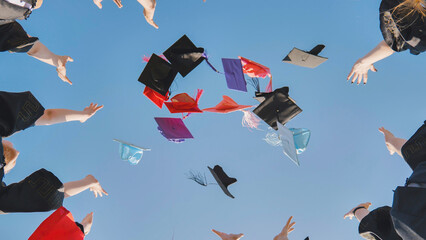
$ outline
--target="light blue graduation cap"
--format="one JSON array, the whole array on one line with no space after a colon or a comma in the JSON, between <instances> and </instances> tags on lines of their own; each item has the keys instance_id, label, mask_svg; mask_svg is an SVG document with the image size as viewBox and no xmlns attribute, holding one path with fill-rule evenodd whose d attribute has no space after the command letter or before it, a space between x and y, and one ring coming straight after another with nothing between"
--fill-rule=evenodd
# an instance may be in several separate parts
<instances>
[{"instance_id":1,"label":"light blue graduation cap","mask_svg":"<svg viewBox=\"0 0 426 240\"><path fill-rule=\"evenodd\" d=\"M293 132L293 136L295 145L297 152L297 154L299 154L303 153L306 149L310 139L311 133L312 132L308 129L304 128L290 128L289 130Z\"/></svg>"},{"instance_id":2,"label":"light blue graduation cap","mask_svg":"<svg viewBox=\"0 0 426 240\"><path fill-rule=\"evenodd\" d=\"M113 139L114 141L119 142L119 152L121 157L123 161L128 161L133 165L137 165L142 158L145 150L146 151L151 151L151 149L139 147L121 140Z\"/></svg>"}]
</instances>

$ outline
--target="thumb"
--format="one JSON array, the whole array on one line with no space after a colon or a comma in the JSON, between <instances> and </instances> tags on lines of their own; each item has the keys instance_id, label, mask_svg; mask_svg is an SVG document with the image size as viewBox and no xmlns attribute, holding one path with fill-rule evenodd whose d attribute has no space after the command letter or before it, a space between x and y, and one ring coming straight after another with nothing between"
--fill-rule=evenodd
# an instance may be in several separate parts
<instances>
[{"instance_id":1,"label":"thumb","mask_svg":"<svg viewBox=\"0 0 426 240\"><path fill-rule=\"evenodd\" d=\"M371 65L370 70L374 72L377 72L377 69L373 66L375 65Z\"/></svg>"}]
</instances>

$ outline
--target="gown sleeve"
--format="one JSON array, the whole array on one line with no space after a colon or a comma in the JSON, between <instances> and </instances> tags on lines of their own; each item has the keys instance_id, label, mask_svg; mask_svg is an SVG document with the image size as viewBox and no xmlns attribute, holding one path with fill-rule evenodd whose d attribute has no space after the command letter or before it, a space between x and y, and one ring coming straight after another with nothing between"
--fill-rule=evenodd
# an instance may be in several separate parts
<instances>
[{"instance_id":1,"label":"gown sleeve","mask_svg":"<svg viewBox=\"0 0 426 240\"><path fill-rule=\"evenodd\" d=\"M44 108L33 95L29 92L13 93L0 91L0 136L5 137L9 136L18 131L24 130L29 127L33 126L38 119L44 114Z\"/></svg>"},{"instance_id":2,"label":"gown sleeve","mask_svg":"<svg viewBox=\"0 0 426 240\"><path fill-rule=\"evenodd\" d=\"M5 213L20 212L42 212L54 210L62 206L64 198L63 184L54 174L44 169L40 169L24 179L20 182L11 184L4 187L0 187L0 211Z\"/></svg>"},{"instance_id":3,"label":"gown sleeve","mask_svg":"<svg viewBox=\"0 0 426 240\"><path fill-rule=\"evenodd\" d=\"M10 22L5 24L0 25L0 52L5 51L21 53L27 53L39 39L36 37L29 37L26 32L19 23L15 21Z\"/></svg>"},{"instance_id":4,"label":"gown sleeve","mask_svg":"<svg viewBox=\"0 0 426 240\"><path fill-rule=\"evenodd\" d=\"M376 209L372 211L366 216L362 219L359 225L359 232L360 236L366 239L371 239L380 240L384 239L389 240L403 240L396 232L394 228L390 214L391 207L385 206Z\"/></svg>"}]
</instances>

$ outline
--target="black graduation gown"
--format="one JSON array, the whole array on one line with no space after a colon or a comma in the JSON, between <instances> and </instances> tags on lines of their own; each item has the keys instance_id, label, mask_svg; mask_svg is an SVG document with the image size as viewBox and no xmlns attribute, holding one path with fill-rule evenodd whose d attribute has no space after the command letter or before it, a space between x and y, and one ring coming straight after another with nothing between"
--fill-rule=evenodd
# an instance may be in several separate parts
<instances>
[{"instance_id":1,"label":"black graduation gown","mask_svg":"<svg viewBox=\"0 0 426 240\"><path fill-rule=\"evenodd\" d=\"M423 18L417 13L407 16L403 13L399 14L398 11L392 11L404 0L382 0L379 11L380 11L380 28L385 42L395 51L400 52L409 49L411 54L417 55L426 50L426 18Z\"/></svg>"},{"instance_id":2,"label":"black graduation gown","mask_svg":"<svg viewBox=\"0 0 426 240\"><path fill-rule=\"evenodd\" d=\"M392 208L388 207L382 207L372 211L360 222L359 231L360 235L367 239L383 239L396 240L400 239L409 240L422 240L426 239L426 188L416 187L408 187L409 184L414 183L426 185L426 121L405 144L402 148L402 153L405 160L413 170L412 175L407 180L405 186L398 186L394 192L394 196Z\"/></svg>"},{"instance_id":3,"label":"black graduation gown","mask_svg":"<svg viewBox=\"0 0 426 240\"><path fill-rule=\"evenodd\" d=\"M21 52L27 52L31 49L34 44L39 39L36 37L29 37L28 35L19 23L14 20L21 19L27 19L32 11L26 8L15 5L10 3L3 0L0 0L0 51ZM22 0L33 6L36 4L36 0Z\"/></svg>"}]
</instances>

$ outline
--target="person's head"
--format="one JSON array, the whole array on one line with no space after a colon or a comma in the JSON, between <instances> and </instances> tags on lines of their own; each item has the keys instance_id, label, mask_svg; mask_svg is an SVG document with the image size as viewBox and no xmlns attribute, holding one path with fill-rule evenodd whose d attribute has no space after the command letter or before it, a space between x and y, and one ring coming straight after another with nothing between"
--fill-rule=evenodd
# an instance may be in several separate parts
<instances>
[{"instance_id":1,"label":"person's head","mask_svg":"<svg viewBox=\"0 0 426 240\"><path fill-rule=\"evenodd\" d=\"M7 173L12 169L14 168L15 164L20 152L16 150L11 142L4 140L2 141L3 149L3 153L5 160L6 165L4 167L4 172Z\"/></svg>"},{"instance_id":2,"label":"person's head","mask_svg":"<svg viewBox=\"0 0 426 240\"><path fill-rule=\"evenodd\" d=\"M395 7L394 11L404 17L408 17L416 15L417 16L426 17L426 0L404 0L406 1L402 1L399 5Z\"/></svg>"},{"instance_id":3,"label":"person's head","mask_svg":"<svg viewBox=\"0 0 426 240\"><path fill-rule=\"evenodd\" d=\"M43 3L43 0L37 0L36 4L34 8L35 9L36 9L40 8Z\"/></svg>"}]
</instances>

